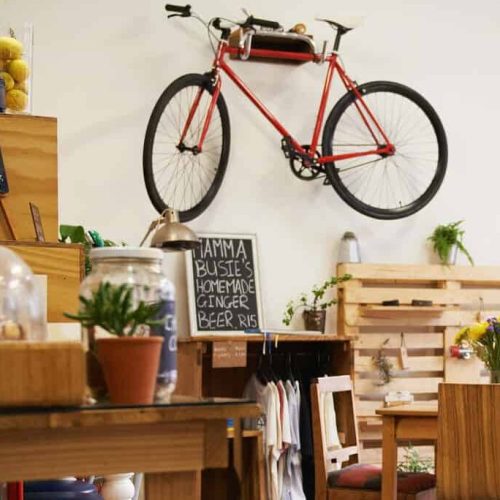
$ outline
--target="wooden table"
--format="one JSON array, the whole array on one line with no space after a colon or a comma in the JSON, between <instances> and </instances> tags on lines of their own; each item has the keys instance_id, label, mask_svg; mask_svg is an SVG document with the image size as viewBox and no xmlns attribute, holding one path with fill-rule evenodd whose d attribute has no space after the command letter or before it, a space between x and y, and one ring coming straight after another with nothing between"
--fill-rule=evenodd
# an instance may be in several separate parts
<instances>
[{"instance_id":1,"label":"wooden table","mask_svg":"<svg viewBox=\"0 0 500 500\"><path fill-rule=\"evenodd\" d=\"M195 398L177 397L171 404L135 407L85 407L62 410L49 409L0 411L0 482L55 478L74 475L83 476L98 474L103 475L134 471L146 473L146 500L191 499L201 499L201 471L206 468L222 468L228 466L227 418L234 418L236 435L242 427L238 425L242 417L255 417L261 414L257 404L242 400L219 398L200 400Z\"/></svg>"},{"instance_id":2,"label":"wooden table","mask_svg":"<svg viewBox=\"0 0 500 500\"><path fill-rule=\"evenodd\" d=\"M438 411L437 404L413 404L387 408L383 408L376 410L376 414L383 416L383 460L382 483L382 500L397 499L397 447L398 441L426 441L435 442L437 439L437 423Z\"/></svg>"}]
</instances>

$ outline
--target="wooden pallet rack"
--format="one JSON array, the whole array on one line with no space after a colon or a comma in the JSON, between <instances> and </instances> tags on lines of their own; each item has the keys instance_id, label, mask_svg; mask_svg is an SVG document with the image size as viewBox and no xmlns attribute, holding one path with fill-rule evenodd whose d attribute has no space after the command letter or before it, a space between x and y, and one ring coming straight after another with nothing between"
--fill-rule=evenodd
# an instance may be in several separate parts
<instances>
[{"instance_id":1,"label":"wooden pallet rack","mask_svg":"<svg viewBox=\"0 0 500 500\"><path fill-rule=\"evenodd\" d=\"M460 327L500 312L500 267L372 264L338 264L338 275L349 273L353 278L339 287L338 334L354 338L354 386L362 452L362 460L373 463L381 463L381 422L374 412L382 403L384 395L390 391L409 390L418 401L436 401L438 384L442 382L485 382L483 366L477 359L465 360L450 358L448 349ZM384 354L392 365L392 380L387 384L382 384L372 359L382 347ZM402 344L408 351L408 369L402 369L399 356ZM413 299L433 301L431 306L411 306ZM383 306L382 301L399 300L399 306ZM424 455L432 455L432 448L422 449Z\"/></svg>"}]
</instances>

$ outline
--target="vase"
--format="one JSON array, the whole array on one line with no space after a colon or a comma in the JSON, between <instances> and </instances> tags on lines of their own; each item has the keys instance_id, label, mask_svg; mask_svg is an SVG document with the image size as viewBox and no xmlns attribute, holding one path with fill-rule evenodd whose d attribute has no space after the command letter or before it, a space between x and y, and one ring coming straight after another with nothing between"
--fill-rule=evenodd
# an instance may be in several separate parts
<instances>
[{"instance_id":1,"label":"vase","mask_svg":"<svg viewBox=\"0 0 500 500\"><path fill-rule=\"evenodd\" d=\"M490 370L490 383L493 384L500 384L500 369L493 369L495 370Z\"/></svg>"},{"instance_id":2,"label":"vase","mask_svg":"<svg viewBox=\"0 0 500 500\"><path fill-rule=\"evenodd\" d=\"M319 331L323 334L325 330L326 310L308 310L303 312L304 321L306 330Z\"/></svg>"},{"instance_id":3,"label":"vase","mask_svg":"<svg viewBox=\"0 0 500 500\"><path fill-rule=\"evenodd\" d=\"M447 266L448 265L456 265L458 256L458 248L457 244L454 244L450 247L446 261Z\"/></svg>"}]
</instances>

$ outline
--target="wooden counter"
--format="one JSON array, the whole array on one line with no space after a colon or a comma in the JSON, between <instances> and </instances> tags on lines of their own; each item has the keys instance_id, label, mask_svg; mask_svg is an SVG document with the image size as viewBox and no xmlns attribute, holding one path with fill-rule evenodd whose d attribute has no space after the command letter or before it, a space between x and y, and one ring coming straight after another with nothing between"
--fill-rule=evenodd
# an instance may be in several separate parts
<instances>
[{"instance_id":1,"label":"wooden counter","mask_svg":"<svg viewBox=\"0 0 500 500\"><path fill-rule=\"evenodd\" d=\"M238 420L244 417L255 417L261 413L257 404L241 400L218 398L202 400L196 398L176 397L171 405L118 408L109 407L93 408L76 408L64 410L5 410L0 413L0 482L33 479L45 479L75 475L112 474L133 471L146 472L146 496L148 500L163 500L184 498L201 499L201 473L202 469L228 467L227 417Z\"/></svg>"}]
</instances>

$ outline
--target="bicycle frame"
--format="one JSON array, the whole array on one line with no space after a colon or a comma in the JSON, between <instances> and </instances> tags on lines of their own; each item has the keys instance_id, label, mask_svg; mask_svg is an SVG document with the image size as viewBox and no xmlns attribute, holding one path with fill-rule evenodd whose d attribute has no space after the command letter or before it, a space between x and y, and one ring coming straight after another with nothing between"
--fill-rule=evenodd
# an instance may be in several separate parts
<instances>
[{"instance_id":1,"label":"bicycle frame","mask_svg":"<svg viewBox=\"0 0 500 500\"><path fill-rule=\"evenodd\" d=\"M251 91L248 87L238 76L225 60L226 55L239 57L243 52L243 48L230 47L227 40L220 40L212 69L214 89L204 122L198 145L194 147L200 152L203 150L203 144L208 131L211 119L221 88L220 72L223 71L283 137L289 138L291 144L296 151L304 157L308 156L319 164L323 164L348 159L372 155L389 155L394 154L395 149L375 117L365 102L355 83L351 80L339 63L337 53L333 52L323 58L321 54L315 54L259 49L250 49L249 57L267 58L298 61L303 62L327 62L328 66L311 141L309 149L305 150L280 122ZM357 99L355 105L363 122L377 145L376 149L326 156L316 154L331 86L331 85L336 70L346 90L354 93ZM180 142L183 142L201 99L203 89L200 89L195 98L181 135ZM377 133L383 139L383 143L377 138Z\"/></svg>"}]
</instances>

